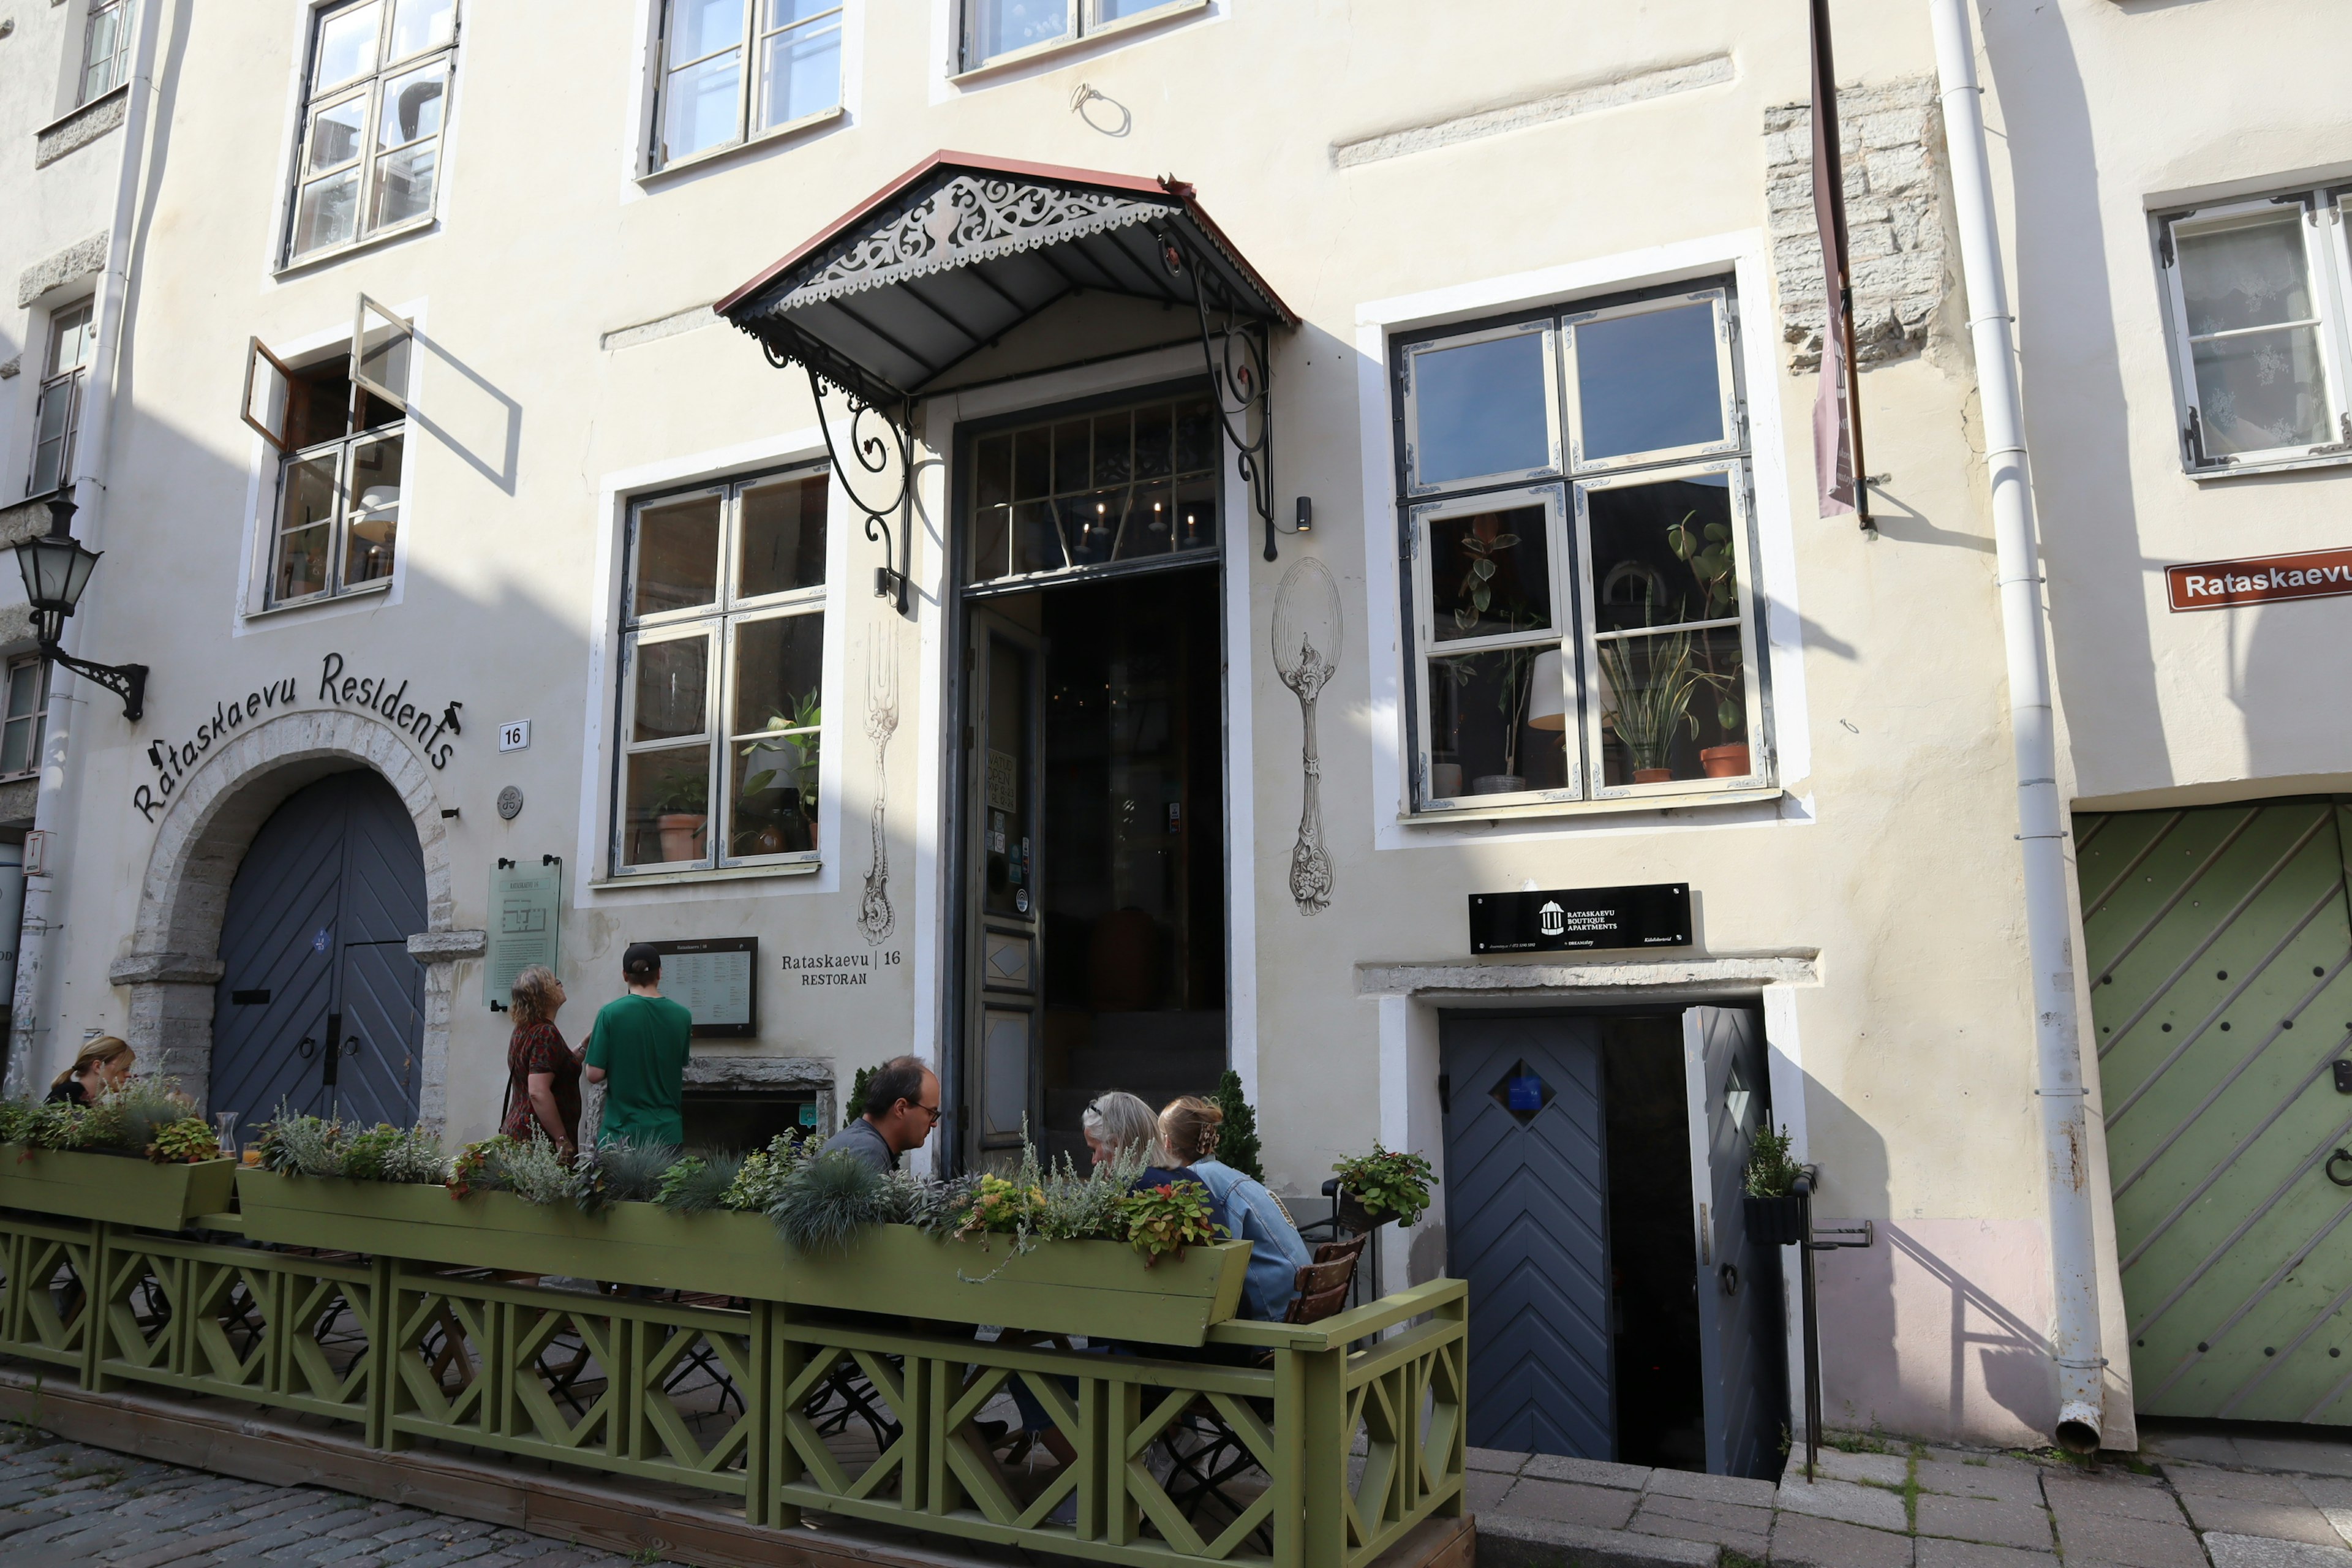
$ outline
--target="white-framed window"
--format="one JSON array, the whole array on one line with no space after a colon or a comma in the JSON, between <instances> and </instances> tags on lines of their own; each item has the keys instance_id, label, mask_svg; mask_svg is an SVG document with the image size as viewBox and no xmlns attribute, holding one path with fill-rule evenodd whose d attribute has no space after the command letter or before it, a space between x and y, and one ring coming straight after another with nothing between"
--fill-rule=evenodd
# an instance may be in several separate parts
<instances>
[{"instance_id":1,"label":"white-framed window","mask_svg":"<svg viewBox=\"0 0 2352 1568\"><path fill-rule=\"evenodd\" d=\"M358 297L352 339L344 349L297 369L255 339L250 340L243 416L279 453L278 482L270 519L265 607L271 608L388 586L394 569L404 489L407 404L414 332L412 323L362 294Z\"/></svg>"},{"instance_id":2,"label":"white-framed window","mask_svg":"<svg viewBox=\"0 0 2352 1568\"><path fill-rule=\"evenodd\" d=\"M1392 339L1402 560L1407 573L1413 811L1433 816L1523 805L1748 791L1770 783L1769 709L1753 579L1754 538L1746 426L1736 367L1737 309L1728 287L1684 287Z\"/></svg>"},{"instance_id":3,"label":"white-framed window","mask_svg":"<svg viewBox=\"0 0 2352 1568\"><path fill-rule=\"evenodd\" d=\"M0 691L0 780L13 780L38 773L47 694L47 662L36 654L10 659L5 668L5 689Z\"/></svg>"},{"instance_id":4,"label":"white-framed window","mask_svg":"<svg viewBox=\"0 0 2352 1568\"><path fill-rule=\"evenodd\" d=\"M1189 0L963 0L961 68L969 71L1020 51L1099 33L1116 25L1186 4Z\"/></svg>"},{"instance_id":5,"label":"white-framed window","mask_svg":"<svg viewBox=\"0 0 2352 1568\"><path fill-rule=\"evenodd\" d=\"M128 53L137 0L91 0L85 22L82 63L77 104L88 104L124 83L129 67Z\"/></svg>"},{"instance_id":6,"label":"white-framed window","mask_svg":"<svg viewBox=\"0 0 2352 1568\"><path fill-rule=\"evenodd\" d=\"M662 0L657 98L650 165L656 170L716 149L751 140L829 112L841 104L843 0Z\"/></svg>"},{"instance_id":7,"label":"white-framed window","mask_svg":"<svg viewBox=\"0 0 2352 1568\"><path fill-rule=\"evenodd\" d=\"M612 862L614 874L814 862L817 856L818 785L824 724L822 704L829 469L802 467L635 501L629 516L617 712L619 736Z\"/></svg>"},{"instance_id":8,"label":"white-framed window","mask_svg":"<svg viewBox=\"0 0 2352 1568\"><path fill-rule=\"evenodd\" d=\"M310 258L381 234L429 222L435 210L444 123L457 43L457 0L352 0L312 12L302 121L296 157L286 258L289 263Z\"/></svg>"},{"instance_id":9,"label":"white-framed window","mask_svg":"<svg viewBox=\"0 0 2352 1568\"><path fill-rule=\"evenodd\" d=\"M2300 191L2270 198L2227 203L2163 216L2160 239L2182 410L2181 442L2185 464L2192 473L2352 456L2352 188Z\"/></svg>"},{"instance_id":10,"label":"white-framed window","mask_svg":"<svg viewBox=\"0 0 2352 1568\"><path fill-rule=\"evenodd\" d=\"M87 300L52 311L41 381L36 401L34 444L25 492L29 496L48 494L71 481L74 449L86 378L96 348L96 322L91 303Z\"/></svg>"}]
</instances>

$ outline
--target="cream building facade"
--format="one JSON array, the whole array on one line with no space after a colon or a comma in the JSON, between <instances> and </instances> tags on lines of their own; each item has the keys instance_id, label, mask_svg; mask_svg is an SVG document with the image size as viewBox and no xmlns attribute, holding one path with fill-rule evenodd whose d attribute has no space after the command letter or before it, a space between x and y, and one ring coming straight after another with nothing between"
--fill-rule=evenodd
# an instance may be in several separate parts
<instances>
[{"instance_id":1,"label":"cream building facade","mask_svg":"<svg viewBox=\"0 0 2352 1568\"><path fill-rule=\"evenodd\" d=\"M1463 28L1397 4L633 1L547 22L464 0L274 1L216 14L150 1L157 68L124 329L101 355L120 391L76 651L153 670L137 723L87 682L58 677L40 932L8 1083L32 1088L100 1029L217 1107L261 1117L282 1100L488 1134L507 1082L500 969L551 942L577 1041L631 941L666 942L702 1016L688 1112L712 1138L838 1113L854 1069L910 1049L942 1069L941 1164L1001 1161L1023 1135L1067 1150L1092 1093L1206 1091L1229 1065L1259 1110L1269 1184L1313 1214L1332 1162L1382 1142L1438 1164L1438 1207L1382 1242L1385 1278L1470 1277L1482 1322L1473 1442L1737 1470L1775 1466L1797 1370L1794 1257L1744 1238L1738 1165L1767 1123L1820 1167L1822 1222L1870 1224L1872 1245L1821 1262L1828 1421L2002 1444L2042 1442L2058 1419L2052 1230L1999 597L1950 158L1927 5L1841 7L1836 42L1876 534L1819 513L1810 439L1823 300L1811 228L1804 17L1701 0L1575 17L1512 0ZM2074 796L2114 808L2341 787L2336 720L2253 723L2234 753L2199 694L2235 623L2127 605L2075 527L2210 530L2199 509L2304 507L2275 549L2325 545L2327 469L2229 486L2183 477L2155 412L2170 394L2160 322L2113 353L2042 337L2134 321L2161 214L2212 197L2337 177L2319 87L2266 148L2226 142L2223 103L2152 131L2131 73L2216 8L2069 0L2025 21L1991 6L1981 61L2018 284ZM2132 1446L2135 1368L2098 1117L2087 1134L2108 1446ZM2124 623L2182 643L2139 708L2092 696L2139 674L2105 639ZM2047 302L2084 288L2069 191L2103 213L2111 301ZM1587 906L1644 913L1654 947L1555 947ZM2091 496L2127 406L2132 508ZM2074 121L2046 81L2052 37L2083 51ZM1525 941L1473 923L1528 894ZM2082 367L2156 378L2119 403ZM2235 553L2142 537L2135 559Z\"/></svg>"}]
</instances>

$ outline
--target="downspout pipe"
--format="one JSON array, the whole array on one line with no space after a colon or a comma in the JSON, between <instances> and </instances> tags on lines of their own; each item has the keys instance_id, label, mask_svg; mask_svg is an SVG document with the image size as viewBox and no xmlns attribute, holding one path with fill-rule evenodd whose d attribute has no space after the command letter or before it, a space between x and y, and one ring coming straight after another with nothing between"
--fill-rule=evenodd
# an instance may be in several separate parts
<instances>
[{"instance_id":1,"label":"downspout pipe","mask_svg":"<svg viewBox=\"0 0 2352 1568\"><path fill-rule=\"evenodd\" d=\"M91 377L74 445L70 490L77 502L76 534L94 548L105 519L107 458L121 372L121 341L130 284L130 251L155 89L153 77L162 0L136 0L132 13L131 70L105 264L99 286ZM19 1099L30 1089L46 964L46 936L52 927L56 870L26 876L4 1091ZM92 710L85 694L53 675L44 725L45 742L33 823L56 858L72 816L64 789L75 715ZM58 640L67 652L79 652L78 618L67 617Z\"/></svg>"},{"instance_id":2,"label":"downspout pipe","mask_svg":"<svg viewBox=\"0 0 2352 1568\"><path fill-rule=\"evenodd\" d=\"M2063 809L2058 792L2053 710L2032 493L2011 307L2001 256L1968 0L1929 0L1985 435L2010 697L2040 1095L2045 1143L2054 1301L2053 1355L2058 1375L2059 1415L2053 1436L2065 1450L2089 1454L2099 1447L2103 1421L2104 1375L2083 1075L2072 951Z\"/></svg>"}]
</instances>

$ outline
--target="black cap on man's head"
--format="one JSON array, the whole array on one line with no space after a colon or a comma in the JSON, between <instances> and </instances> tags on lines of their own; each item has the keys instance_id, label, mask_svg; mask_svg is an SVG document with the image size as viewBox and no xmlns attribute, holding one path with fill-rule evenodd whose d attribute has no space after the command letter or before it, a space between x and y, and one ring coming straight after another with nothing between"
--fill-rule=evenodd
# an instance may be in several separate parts
<instances>
[{"instance_id":1,"label":"black cap on man's head","mask_svg":"<svg viewBox=\"0 0 2352 1568\"><path fill-rule=\"evenodd\" d=\"M660 952L653 944L646 942L633 942L625 950L622 962L625 977L632 984L644 984L657 977L662 968Z\"/></svg>"}]
</instances>

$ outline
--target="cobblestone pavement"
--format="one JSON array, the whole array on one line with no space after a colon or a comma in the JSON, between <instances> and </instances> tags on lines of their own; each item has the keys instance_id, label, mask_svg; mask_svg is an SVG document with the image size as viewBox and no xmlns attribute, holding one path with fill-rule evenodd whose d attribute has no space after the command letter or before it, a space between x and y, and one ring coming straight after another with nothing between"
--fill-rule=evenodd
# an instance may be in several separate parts
<instances>
[{"instance_id":1,"label":"cobblestone pavement","mask_svg":"<svg viewBox=\"0 0 2352 1568\"><path fill-rule=\"evenodd\" d=\"M1780 1483L1473 1448L1470 1505L1478 1521L1480 1563L1518 1568L1575 1561L1664 1568L1735 1568L1741 1560L1804 1568L2352 1568L2352 1448L2341 1443L2266 1442L2258 1455L2225 1438L2150 1442L2137 1459L2086 1468L2013 1455L1885 1443L1888 1452L1824 1451L1811 1484L1804 1479L1801 1455Z\"/></svg>"},{"instance_id":2,"label":"cobblestone pavement","mask_svg":"<svg viewBox=\"0 0 2352 1568\"><path fill-rule=\"evenodd\" d=\"M111 1568L194 1568L208 1564L333 1564L335 1568L433 1568L462 1563L473 1568L620 1568L643 1562L514 1530L314 1488L263 1485L69 1443L25 1428L0 1427L0 1565L37 1564L44 1568L100 1563Z\"/></svg>"}]
</instances>

